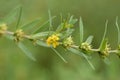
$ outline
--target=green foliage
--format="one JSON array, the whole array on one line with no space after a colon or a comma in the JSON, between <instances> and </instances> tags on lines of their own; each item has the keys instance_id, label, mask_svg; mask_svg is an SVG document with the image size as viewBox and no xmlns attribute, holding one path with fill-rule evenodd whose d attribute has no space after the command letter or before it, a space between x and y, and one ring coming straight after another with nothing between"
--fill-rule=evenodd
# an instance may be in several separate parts
<instances>
[{"instance_id":1,"label":"green foliage","mask_svg":"<svg viewBox=\"0 0 120 80\"><path fill-rule=\"evenodd\" d=\"M100 48L100 50L106 49L105 48L107 41L106 42L105 38L107 31L107 29L108 21L106 21L104 34L99 48Z\"/></svg>"},{"instance_id":2,"label":"green foliage","mask_svg":"<svg viewBox=\"0 0 120 80\"><path fill-rule=\"evenodd\" d=\"M51 49L63 60L66 64L67 62L61 55L57 50L51 47Z\"/></svg>"},{"instance_id":3,"label":"green foliage","mask_svg":"<svg viewBox=\"0 0 120 80\"><path fill-rule=\"evenodd\" d=\"M33 33L35 33L39 32L39 30L43 28L45 25L49 23L49 20L48 20L45 22L37 28L34 30L33 29ZM54 16L50 19L53 19L57 16Z\"/></svg>"},{"instance_id":4,"label":"green foliage","mask_svg":"<svg viewBox=\"0 0 120 80\"><path fill-rule=\"evenodd\" d=\"M33 56L32 54L23 43L19 42L18 44L17 42L18 47L26 54L26 56L30 58L31 60L36 61L36 60Z\"/></svg>"},{"instance_id":5,"label":"green foliage","mask_svg":"<svg viewBox=\"0 0 120 80\"><path fill-rule=\"evenodd\" d=\"M120 44L120 31L118 23L118 17L116 17L116 26L118 33L118 44Z\"/></svg>"},{"instance_id":6,"label":"green foliage","mask_svg":"<svg viewBox=\"0 0 120 80\"><path fill-rule=\"evenodd\" d=\"M83 36L84 36L83 32L84 34L83 29L83 25L82 18L80 16L79 23L79 27L80 31L79 29L80 33L79 32L80 36L80 45L83 41Z\"/></svg>"},{"instance_id":7,"label":"green foliage","mask_svg":"<svg viewBox=\"0 0 120 80\"><path fill-rule=\"evenodd\" d=\"M89 64L94 71L95 69L95 68L91 62L90 61L88 56L82 52L78 50L73 48L69 48L68 50L73 53L81 56L86 59L86 60Z\"/></svg>"},{"instance_id":8,"label":"green foliage","mask_svg":"<svg viewBox=\"0 0 120 80\"><path fill-rule=\"evenodd\" d=\"M49 47L45 42L38 40L40 41L36 41L36 44L43 47Z\"/></svg>"},{"instance_id":9,"label":"green foliage","mask_svg":"<svg viewBox=\"0 0 120 80\"><path fill-rule=\"evenodd\" d=\"M19 27L20 29L27 30L31 30L39 23L40 23L41 18L39 18L37 19L32 21ZM31 32L32 34L32 31Z\"/></svg>"},{"instance_id":10,"label":"green foliage","mask_svg":"<svg viewBox=\"0 0 120 80\"><path fill-rule=\"evenodd\" d=\"M85 42L89 44L91 44L93 39L93 36L89 36Z\"/></svg>"},{"instance_id":11,"label":"green foliage","mask_svg":"<svg viewBox=\"0 0 120 80\"><path fill-rule=\"evenodd\" d=\"M49 25L49 31L53 29L52 22L52 18L50 10L48 11L49 15L49 23L50 27Z\"/></svg>"},{"instance_id":12,"label":"green foliage","mask_svg":"<svg viewBox=\"0 0 120 80\"><path fill-rule=\"evenodd\" d=\"M74 19L74 16L71 16L69 20L69 24L75 24L78 20L79 19Z\"/></svg>"},{"instance_id":13,"label":"green foliage","mask_svg":"<svg viewBox=\"0 0 120 80\"><path fill-rule=\"evenodd\" d=\"M73 33L74 29L67 29L67 30L63 32L61 38L63 39L69 36Z\"/></svg>"},{"instance_id":14,"label":"green foliage","mask_svg":"<svg viewBox=\"0 0 120 80\"><path fill-rule=\"evenodd\" d=\"M13 21L14 23L17 18L18 14L20 14L19 17L18 22L19 24L19 20L21 16L21 11L22 13L21 9L21 5L18 6L14 9L6 16L2 19L2 22L9 24L8 25L12 23ZM18 24L17 23L17 25L18 25Z\"/></svg>"},{"instance_id":15,"label":"green foliage","mask_svg":"<svg viewBox=\"0 0 120 80\"><path fill-rule=\"evenodd\" d=\"M20 6L18 19L17 21L16 28L16 30L19 26L22 14L22 6Z\"/></svg>"}]
</instances>

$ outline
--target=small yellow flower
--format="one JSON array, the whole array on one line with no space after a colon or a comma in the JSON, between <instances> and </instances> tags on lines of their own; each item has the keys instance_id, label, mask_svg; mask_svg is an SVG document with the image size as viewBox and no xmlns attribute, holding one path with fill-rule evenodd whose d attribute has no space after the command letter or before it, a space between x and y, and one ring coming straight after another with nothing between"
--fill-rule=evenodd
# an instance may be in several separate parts
<instances>
[{"instance_id":1,"label":"small yellow flower","mask_svg":"<svg viewBox=\"0 0 120 80\"><path fill-rule=\"evenodd\" d=\"M64 40L63 43L65 47L71 47L69 46L73 45L74 42L73 41L72 37L70 36Z\"/></svg>"},{"instance_id":2,"label":"small yellow flower","mask_svg":"<svg viewBox=\"0 0 120 80\"><path fill-rule=\"evenodd\" d=\"M109 52L111 48L108 46L111 46L107 44L105 48L102 52L103 57L105 57L109 56Z\"/></svg>"},{"instance_id":3,"label":"small yellow flower","mask_svg":"<svg viewBox=\"0 0 120 80\"><path fill-rule=\"evenodd\" d=\"M2 35L6 32L7 28L7 26L4 22L3 24L0 24L0 35Z\"/></svg>"},{"instance_id":4,"label":"small yellow flower","mask_svg":"<svg viewBox=\"0 0 120 80\"><path fill-rule=\"evenodd\" d=\"M58 42L60 38L59 39L58 35L53 35L55 34L51 35L51 36L47 38L46 43L49 45L47 46L53 45L54 49L55 48L59 45L59 42Z\"/></svg>"},{"instance_id":5,"label":"small yellow flower","mask_svg":"<svg viewBox=\"0 0 120 80\"><path fill-rule=\"evenodd\" d=\"M91 45L86 42L85 42L83 43L82 43L80 48L83 50L88 51L92 50L91 49Z\"/></svg>"},{"instance_id":6,"label":"small yellow flower","mask_svg":"<svg viewBox=\"0 0 120 80\"><path fill-rule=\"evenodd\" d=\"M25 33L24 33L22 29L17 30L14 34L15 38L14 40L17 42L21 41L23 38Z\"/></svg>"}]
</instances>

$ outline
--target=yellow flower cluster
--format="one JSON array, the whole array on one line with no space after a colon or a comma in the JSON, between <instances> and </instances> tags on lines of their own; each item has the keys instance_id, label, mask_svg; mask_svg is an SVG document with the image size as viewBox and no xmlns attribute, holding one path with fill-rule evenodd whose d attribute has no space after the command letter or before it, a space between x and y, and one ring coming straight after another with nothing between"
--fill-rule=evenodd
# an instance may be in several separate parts
<instances>
[{"instance_id":1,"label":"yellow flower cluster","mask_svg":"<svg viewBox=\"0 0 120 80\"><path fill-rule=\"evenodd\" d=\"M85 42L83 43L82 43L80 48L83 50L88 51L92 50L91 49L91 45L86 42Z\"/></svg>"},{"instance_id":2,"label":"yellow flower cluster","mask_svg":"<svg viewBox=\"0 0 120 80\"><path fill-rule=\"evenodd\" d=\"M51 36L47 38L46 42L48 45L48 46L52 45L55 49L59 44L59 42L58 42L60 38L59 39L58 35L53 35L55 34L51 35Z\"/></svg>"},{"instance_id":3,"label":"yellow flower cluster","mask_svg":"<svg viewBox=\"0 0 120 80\"><path fill-rule=\"evenodd\" d=\"M105 57L109 56L109 52L111 48L110 48L108 44L107 44L105 48L102 53L103 57Z\"/></svg>"},{"instance_id":4,"label":"yellow flower cluster","mask_svg":"<svg viewBox=\"0 0 120 80\"><path fill-rule=\"evenodd\" d=\"M64 40L63 43L65 47L71 47L71 44L72 46L74 42L73 41L72 37L70 36Z\"/></svg>"},{"instance_id":5,"label":"yellow flower cluster","mask_svg":"<svg viewBox=\"0 0 120 80\"><path fill-rule=\"evenodd\" d=\"M13 39L17 42L21 41L22 40L25 33L24 34L23 30L20 29L18 30L14 33L15 39Z\"/></svg>"},{"instance_id":6,"label":"yellow flower cluster","mask_svg":"<svg viewBox=\"0 0 120 80\"><path fill-rule=\"evenodd\" d=\"M5 24L0 24L0 35L2 35L6 32L7 28L7 25Z\"/></svg>"}]
</instances>

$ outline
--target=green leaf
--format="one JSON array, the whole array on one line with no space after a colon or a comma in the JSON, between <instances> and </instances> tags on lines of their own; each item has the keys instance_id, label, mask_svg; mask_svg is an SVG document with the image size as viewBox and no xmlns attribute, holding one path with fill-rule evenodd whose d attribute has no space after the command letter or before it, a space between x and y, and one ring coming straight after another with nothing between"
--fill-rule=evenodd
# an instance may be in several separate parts
<instances>
[{"instance_id":1,"label":"green leaf","mask_svg":"<svg viewBox=\"0 0 120 80\"><path fill-rule=\"evenodd\" d=\"M95 68L91 62L90 61L87 55L86 55L82 52L73 48L71 48L67 49L75 54L79 55L85 58L86 60L93 70L95 70Z\"/></svg>"},{"instance_id":2,"label":"green leaf","mask_svg":"<svg viewBox=\"0 0 120 80\"><path fill-rule=\"evenodd\" d=\"M49 47L45 42L41 41L37 41L36 44L40 46L47 47Z\"/></svg>"},{"instance_id":3,"label":"green leaf","mask_svg":"<svg viewBox=\"0 0 120 80\"><path fill-rule=\"evenodd\" d=\"M91 67L94 71L95 69L94 65L90 62L90 61L84 53L83 55L85 59L86 59L88 63Z\"/></svg>"},{"instance_id":4,"label":"green leaf","mask_svg":"<svg viewBox=\"0 0 120 80\"><path fill-rule=\"evenodd\" d=\"M64 27L64 23L62 23L57 27L56 32L60 32Z\"/></svg>"},{"instance_id":5,"label":"green leaf","mask_svg":"<svg viewBox=\"0 0 120 80\"><path fill-rule=\"evenodd\" d=\"M51 47L51 49L63 60L66 64L67 62L61 55L57 50Z\"/></svg>"},{"instance_id":6,"label":"green leaf","mask_svg":"<svg viewBox=\"0 0 120 80\"><path fill-rule=\"evenodd\" d=\"M32 34L33 32L33 34L37 32L47 24L49 23L49 20L47 20L47 21L43 23L43 24L34 30L33 30ZM50 19L53 19L57 16L54 16Z\"/></svg>"},{"instance_id":7,"label":"green leaf","mask_svg":"<svg viewBox=\"0 0 120 80\"><path fill-rule=\"evenodd\" d=\"M80 45L83 41L83 34L84 36L83 32L84 34L83 29L83 25L82 18L80 16L79 23L79 30L80 28L79 32L80 36L79 35L80 41Z\"/></svg>"},{"instance_id":8,"label":"green leaf","mask_svg":"<svg viewBox=\"0 0 120 80\"><path fill-rule=\"evenodd\" d=\"M36 38L44 37L48 36L49 32L47 30L46 32L42 32L38 33L32 35L31 38L35 39ZM54 33L52 30L50 33Z\"/></svg>"},{"instance_id":9,"label":"green leaf","mask_svg":"<svg viewBox=\"0 0 120 80\"><path fill-rule=\"evenodd\" d=\"M16 30L19 26L22 14L22 7L20 7L19 12L18 21L17 19Z\"/></svg>"},{"instance_id":10,"label":"green leaf","mask_svg":"<svg viewBox=\"0 0 120 80\"><path fill-rule=\"evenodd\" d=\"M53 29L52 22L52 18L50 10L48 11L49 17L49 23L50 27L49 25L49 31Z\"/></svg>"},{"instance_id":11,"label":"green leaf","mask_svg":"<svg viewBox=\"0 0 120 80\"><path fill-rule=\"evenodd\" d=\"M22 28L24 30L32 30L34 26L35 27L38 23L40 23L41 18L39 18L37 19L32 21L28 23L23 25L24 26L19 27Z\"/></svg>"},{"instance_id":12,"label":"green leaf","mask_svg":"<svg viewBox=\"0 0 120 80\"><path fill-rule=\"evenodd\" d=\"M110 63L110 61L107 57L103 59L104 63L105 63L109 65Z\"/></svg>"},{"instance_id":13,"label":"green leaf","mask_svg":"<svg viewBox=\"0 0 120 80\"><path fill-rule=\"evenodd\" d=\"M68 48L68 52L69 51L73 53L79 55L83 57L83 52L82 54L79 50L72 48Z\"/></svg>"},{"instance_id":14,"label":"green leaf","mask_svg":"<svg viewBox=\"0 0 120 80\"><path fill-rule=\"evenodd\" d=\"M5 35L5 36L7 39L14 40L14 37L9 35Z\"/></svg>"},{"instance_id":15,"label":"green leaf","mask_svg":"<svg viewBox=\"0 0 120 80\"><path fill-rule=\"evenodd\" d=\"M91 44L93 39L93 36L89 36L85 42L88 42L86 43Z\"/></svg>"},{"instance_id":16,"label":"green leaf","mask_svg":"<svg viewBox=\"0 0 120 80\"><path fill-rule=\"evenodd\" d=\"M69 20L69 23L71 23L73 19L74 16L72 15Z\"/></svg>"},{"instance_id":17,"label":"green leaf","mask_svg":"<svg viewBox=\"0 0 120 80\"><path fill-rule=\"evenodd\" d=\"M71 16L69 22L69 24L74 24L79 20L77 19L73 19L74 16Z\"/></svg>"},{"instance_id":18,"label":"green leaf","mask_svg":"<svg viewBox=\"0 0 120 80\"><path fill-rule=\"evenodd\" d=\"M20 49L26 54L26 56L30 58L31 60L36 61L36 60L32 55L32 54L23 43L20 42L17 44Z\"/></svg>"},{"instance_id":19,"label":"green leaf","mask_svg":"<svg viewBox=\"0 0 120 80\"><path fill-rule=\"evenodd\" d=\"M118 34L118 44L120 44L120 29L118 23L118 17L116 17L116 26Z\"/></svg>"},{"instance_id":20,"label":"green leaf","mask_svg":"<svg viewBox=\"0 0 120 80\"><path fill-rule=\"evenodd\" d=\"M61 39L63 39L69 36L73 33L74 29L72 29L68 28L65 32L62 33Z\"/></svg>"},{"instance_id":21,"label":"green leaf","mask_svg":"<svg viewBox=\"0 0 120 80\"><path fill-rule=\"evenodd\" d=\"M105 40L105 38L107 31L108 20L107 20L105 25L105 29L103 37L99 48L101 50L106 49L104 47L106 46L107 40Z\"/></svg>"},{"instance_id":22,"label":"green leaf","mask_svg":"<svg viewBox=\"0 0 120 80\"><path fill-rule=\"evenodd\" d=\"M101 45L100 50L101 51L103 51L105 49L108 42L108 40L106 39L104 39Z\"/></svg>"},{"instance_id":23,"label":"green leaf","mask_svg":"<svg viewBox=\"0 0 120 80\"><path fill-rule=\"evenodd\" d=\"M15 21L20 10L21 6L19 4L19 6L12 10L8 15L3 18L3 22L9 24L10 24Z\"/></svg>"}]
</instances>

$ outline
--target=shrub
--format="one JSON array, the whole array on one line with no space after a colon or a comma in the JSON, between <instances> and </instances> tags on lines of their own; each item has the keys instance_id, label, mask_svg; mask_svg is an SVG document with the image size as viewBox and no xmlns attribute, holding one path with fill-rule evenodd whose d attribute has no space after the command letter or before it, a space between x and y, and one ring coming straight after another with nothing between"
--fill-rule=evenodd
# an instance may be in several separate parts
<instances>
[{"instance_id":1,"label":"shrub","mask_svg":"<svg viewBox=\"0 0 120 80\"><path fill-rule=\"evenodd\" d=\"M59 47L61 47L67 51L69 51L73 53L81 56L85 58L93 69L94 69L94 67L91 63L89 59L89 55L90 56L95 53L98 53L101 58L105 60L106 60L111 53L113 53L120 57L120 32L119 27L117 21L118 23L118 18L116 18L116 27L118 31L118 46L115 50L111 49L110 44L108 44L108 39L106 39L107 26L108 22L109 21L106 21L104 34L100 45L99 48L93 49L91 44L93 39L93 36L90 35L85 41L84 38L84 34L82 18L80 16L79 23L79 34L78 32L79 38L79 44L76 44L73 40L72 34L74 30L74 25L78 20L79 19L75 19L74 16L69 17L69 19L68 20L64 20L58 25L57 29L53 30L52 21L55 17L52 17L50 11L49 12L49 20L44 23L44 24L40 26L36 29L36 28L30 32L28 35L27 31L28 31L37 25L40 21L40 19L37 19L31 22L21 26L19 25L21 17L22 12L22 8L20 6L16 8L5 17L1 20L0 27L0 37L4 36L11 40L16 41L14 42L18 44L17 45L28 57L34 61L36 60L31 53L23 43L24 39L26 39L30 41L34 44L41 46L50 48L65 62L67 62L60 53L57 49L59 49ZM16 21L16 17L19 13L19 16L17 22L16 29L15 31L11 31L8 29L10 24ZM49 24L48 30L39 32L40 29L46 24L50 23Z\"/></svg>"}]
</instances>

